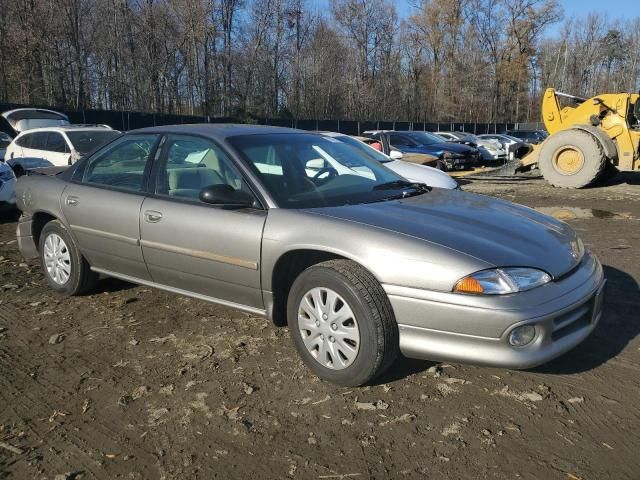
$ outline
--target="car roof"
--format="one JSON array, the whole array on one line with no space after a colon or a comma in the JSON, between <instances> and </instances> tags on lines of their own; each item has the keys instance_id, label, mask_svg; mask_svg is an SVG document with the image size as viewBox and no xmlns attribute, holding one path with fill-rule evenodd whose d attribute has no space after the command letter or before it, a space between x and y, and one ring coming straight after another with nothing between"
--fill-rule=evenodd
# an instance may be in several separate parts
<instances>
[{"instance_id":1,"label":"car roof","mask_svg":"<svg viewBox=\"0 0 640 480\"><path fill-rule=\"evenodd\" d=\"M314 132L284 127L261 125L238 124L218 123L220 124L202 123L200 124L188 124L172 125L149 127L128 131L127 134L160 133L191 134L199 135L209 137L215 139L223 139L235 136L246 135L272 134L293 133L301 134L305 133L309 134Z\"/></svg>"},{"instance_id":2,"label":"car roof","mask_svg":"<svg viewBox=\"0 0 640 480\"><path fill-rule=\"evenodd\" d=\"M31 133L44 132L57 132L80 131L100 131L119 132L107 126L98 126L76 125L65 125L67 126L45 127L35 128L27 130L21 132L20 136Z\"/></svg>"}]
</instances>

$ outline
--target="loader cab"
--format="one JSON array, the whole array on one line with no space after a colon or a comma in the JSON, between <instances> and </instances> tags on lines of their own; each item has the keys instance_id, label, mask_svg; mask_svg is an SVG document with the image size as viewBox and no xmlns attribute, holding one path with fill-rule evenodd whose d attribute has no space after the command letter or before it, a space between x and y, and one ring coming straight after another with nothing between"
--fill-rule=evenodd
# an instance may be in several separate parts
<instances>
[{"instance_id":1,"label":"loader cab","mask_svg":"<svg viewBox=\"0 0 640 480\"><path fill-rule=\"evenodd\" d=\"M631 114L629 118L629 123L631 128L635 130L640 130L640 96L634 104L630 104L630 112Z\"/></svg>"}]
</instances>

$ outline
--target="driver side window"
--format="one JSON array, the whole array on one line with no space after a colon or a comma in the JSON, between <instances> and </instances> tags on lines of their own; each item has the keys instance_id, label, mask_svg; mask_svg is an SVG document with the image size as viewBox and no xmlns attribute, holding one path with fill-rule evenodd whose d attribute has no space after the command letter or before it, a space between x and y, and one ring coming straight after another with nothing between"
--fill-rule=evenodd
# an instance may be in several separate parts
<instances>
[{"instance_id":1,"label":"driver side window","mask_svg":"<svg viewBox=\"0 0 640 480\"><path fill-rule=\"evenodd\" d=\"M164 147L164 154L156 178L155 194L195 201L199 201L200 193L203 188L214 185L228 185L236 191L243 191L250 193L248 188L226 153L211 141L197 137L170 135Z\"/></svg>"}]
</instances>

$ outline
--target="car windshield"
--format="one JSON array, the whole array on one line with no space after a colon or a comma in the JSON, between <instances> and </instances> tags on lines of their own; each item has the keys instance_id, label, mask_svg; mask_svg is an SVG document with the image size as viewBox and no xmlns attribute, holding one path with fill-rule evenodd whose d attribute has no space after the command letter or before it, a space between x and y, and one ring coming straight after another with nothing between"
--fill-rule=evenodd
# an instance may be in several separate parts
<instances>
[{"instance_id":1,"label":"car windshield","mask_svg":"<svg viewBox=\"0 0 640 480\"><path fill-rule=\"evenodd\" d=\"M410 132L402 132L402 134L414 140L418 143L422 145L429 145L436 144L444 142L443 138L433 134L426 132L422 132L412 131Z\"/></svg>"},{"instance_id":2,"label":"car windshield","mask_svg":"<svg viewBox=\"0 0 640 480\"><path fill-rule=\"evenodd\" d=\"M82 155L86 154L101 146L106 144L120 135L120 132L113 130L106 130L68 131L66 133L75 149Z\"/></svg>"},{"instance_id":3,"label":"car windshield","mask_svg":"<svg viewBox=\"0 0 640 480\"><path fill-rule=\"evenodd\" d=\"M363 142L352 137L345 135L341 135L336 137L328 137L333 138L351 146L359 151L366 156L371 158L381 163L387 163L393 161L388 156L371 147Z\"/></svg>"},{"instance_id":4,"label":"car windshield","mask_svg":"<svg viewBox=\"0 0 640 480\"><path fill-rule=\"evenodd\" d=\"M227 139L258 177L281 208L308 208L378 202L422 194L427 191L426 186L411 183L385 167L359 149L337 139L315 134L295 133L248 135L232 137Z\"/></svg>"}]
</instances>

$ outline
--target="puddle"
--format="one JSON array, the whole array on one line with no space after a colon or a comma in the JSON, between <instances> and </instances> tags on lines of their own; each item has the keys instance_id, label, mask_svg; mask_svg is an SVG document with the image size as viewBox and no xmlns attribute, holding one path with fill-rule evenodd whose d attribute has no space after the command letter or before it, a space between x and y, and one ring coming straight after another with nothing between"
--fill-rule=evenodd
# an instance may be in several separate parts
<instances>
[{"instance_id":1,"label":"puddle","mask_svg":"<svg viewBox=\"0 0 640 480\"><path fill-rule=\"evenodd\" d=\"M619 219L632 220L635 218L629 213L619 213L598 209L592 209L573 207L534 207L535 210L563 221L579 219L588 219L592 218L605 219Z\"/></svg>"}]
</instances>

